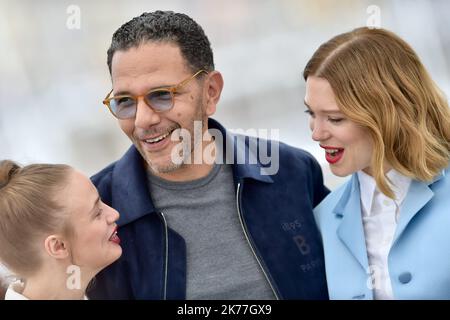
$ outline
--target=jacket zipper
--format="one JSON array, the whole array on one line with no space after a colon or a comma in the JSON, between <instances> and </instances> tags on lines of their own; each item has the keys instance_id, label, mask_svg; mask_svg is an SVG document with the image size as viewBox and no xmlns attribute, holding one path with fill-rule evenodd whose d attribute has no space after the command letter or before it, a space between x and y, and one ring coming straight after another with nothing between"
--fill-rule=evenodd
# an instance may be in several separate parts
<instances>
[{"instance_id":1,"label":"jacket zipper","mask_svg":"<svg viewBox=\"0 0 450 320\"><path fill-rule=\"evenodd\" d=\"M242 194L241 182L239 182L237 186L236 201L238 214L241 226L248 244L250 246L251 250L259 265L265 277L268 282L273 293L277 301L278 299L279 301L279 297L274 288L274 287L269 278L268 273L264 268L261 262L261 260L257 254L250 240L248 233L247 227L243 218L241 211L241 192Z\"/></svg>"},{"instance_id":2,"label":"jacket zipper","mask_svg":"<svg viewBox=\"0 0 450 320\"><path fill-rule=\"evenodd\" d=\"M165 245L165 255L164 274L164 283L163 296L163 300L167 300L167 286L168 266L168 229L167 222L163 213L164 212L159 212L160 215L164 225Z\"/></svg>"}]
</instances>

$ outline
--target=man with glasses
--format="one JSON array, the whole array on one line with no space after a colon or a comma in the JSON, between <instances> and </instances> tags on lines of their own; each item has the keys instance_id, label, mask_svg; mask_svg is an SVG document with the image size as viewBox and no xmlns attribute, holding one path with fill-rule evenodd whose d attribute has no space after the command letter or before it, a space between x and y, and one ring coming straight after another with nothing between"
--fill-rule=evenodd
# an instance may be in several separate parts
<instances>
[{"instance_id":1,"label":"man with glasses","mask_svg":"<svg viewBox=\"0 0 450 320\"><path fill-rule=\"evenodd\" d=\"M108 53L108 65L112 81L112 89L103 101L133 144L123 157L92 177L103 201L121 212L118 232L123 250L122 258L100 273L88 294L90 298L115 299L327 299L327 293L321 244L312 213L313 208L329 192L323 184L321 168L307 152L282 144L277 148L280 165L276 173L266 175L264 164L235 161L252 152L250 145L262 142L256 138L242 137L246 142L238 148L236 142L239 137L231 134L216 121L210 118L215 112L223 86L222 75L215 70L210 43L200 26L188 16L178 13L158 11L142 14L123 25L114 33ZM191 162L197 147L211 152L200 153L200 161ZM205 154L212 155L215 161L211 162L204 158ZM200 136L196 132L196 123L201 125ZM174 161L174 156L181 156L182 161ZM180 150L177 135L184 147ZM266 141L269 145L277 142Z\"/></svg>"}]
</instances>

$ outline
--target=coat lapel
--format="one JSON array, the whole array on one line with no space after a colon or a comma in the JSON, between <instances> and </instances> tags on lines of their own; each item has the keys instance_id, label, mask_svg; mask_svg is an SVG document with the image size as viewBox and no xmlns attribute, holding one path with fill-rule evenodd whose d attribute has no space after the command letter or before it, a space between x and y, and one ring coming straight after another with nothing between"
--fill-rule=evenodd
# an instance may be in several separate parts
<instances>
[{"instance_id":1,"label":"coat lapel","mask_svg":"<svg viewBox=\"0 0 450 320\"><path fill-rule=\"evenodd\" d=\"M354 174L349 184L335 208L333 212L343 220L338 227L337 232L339 238L359 263L365 271L367 271L368 263L363 226L362 222L361 211L360 192L359 183L356 174Z\"/></svg>"},{"instance_id":2,"label":"coat lapel","mask_svg":"<svg viewBox=\"0 0 450 320\"><path fill-rule=\"evenodd\" d=\"M429 187L426 183L414 180L411 183L408 193L405 199L401 208L398 224L394 235L393 244L394 245L402 234L409 223L414 217L433 197L434 193ZM438 179L434 180L437 181Z\"/></svg>"}]
</instances>

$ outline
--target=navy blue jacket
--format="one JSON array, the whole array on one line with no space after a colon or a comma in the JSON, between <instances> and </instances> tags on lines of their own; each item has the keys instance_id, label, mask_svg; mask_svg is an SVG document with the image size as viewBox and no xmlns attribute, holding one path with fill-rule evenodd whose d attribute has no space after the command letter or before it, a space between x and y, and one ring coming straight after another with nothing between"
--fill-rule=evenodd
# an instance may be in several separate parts
<instances>
[{"instance_id":1,"label":"navy blue jacket","mask_svg":"<svg viewBox=\"0 0 450 320\"><path fill-rule=\"evenodd\" d=\"M328 299L322 246L313 215L313 209L330 192L323 184L321 168L313 157L305 151L279 143L279 171L272 175L263 175L264 166L260 162L253 164L249 161L245 164L236 163L240 153L250 152L251 138L247 137L245 145L236 143L236 136L229 133L215 120L209 118L209 128L218 129L234 149L234 164L232 164L235 188L237 196L237 212L240 216L242 228L257 259L277 298L282 299ZM163 214L153 205L147 184L147 179L142 157L133 145L121 159L113 163L92 177L103 201L120 212L118 233L123 251L121 258L98 274L93 285L88 292L90 299L186 299L186 245L184 239L167 225Z\"/></svg>"}]
</instances>

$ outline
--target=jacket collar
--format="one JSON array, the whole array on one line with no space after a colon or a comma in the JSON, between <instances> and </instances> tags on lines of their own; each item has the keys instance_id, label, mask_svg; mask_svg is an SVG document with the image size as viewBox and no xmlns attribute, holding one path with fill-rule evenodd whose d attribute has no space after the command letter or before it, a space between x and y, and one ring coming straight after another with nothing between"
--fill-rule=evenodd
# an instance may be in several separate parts
<instances>
[{"instance_id":1,"label":"jacket collar","mask_svg":"<svg viewBox=\"0 0 450 320\"><path fill-rule=\"evenodd\" d=\"M218 130L225 139L223 141L223 150L226 156L226 163L231 163L233 166L233 171L235 182L236 183L246 178L250 178L256 180L269 183L273 182L272 178L266 172L264 167L260 162L257 154L255 154L255 151L248 147L251 139L258 139L246 136L233 134L225 129L220 123L215 120L210 118L208 121L208 128ZM257 160L255 164L248 163L247 159L253 159ZM228 150L232 147L232 151ZM258 141L262 141L259 138ZM245 161L241 160L245 159Z\"/></svg>"},{"instance_id":2,"label":"jacket collar","mask_svg":"<svg viewBox=\"0 0 450 320\"><path fill-rule=\"evenodd\" d=\"M347 183L345 188L339 200L334 208L332 212L337 215L343 217L346 211L345 209L353 197L360 198L360 191L358 178L356 173L354 173L351 178L349 182ZM405 202L412 190L412 185L415 184L414 190L416 191L417 188L424 190L424 189L428 189L432 192L429 187L433 184L437 182L446 176L446 170L442 170L431 182L423 182L415 180L412 181L407 197L406 196Z\"/></svg>"},{"instance_id":3,"label":"jacket collar","mask_svg":"<svg viewBox=\"0 0 450 320\"><path fill-rule=\"evenodd\" d=\"M355 173L345 188L341 197L333 211L336 216L342 220L337 230L337 234L340 239L345 245L350 252L364 269L367 272L368 260L366 250L363 225L362 222L361 210L360 191L359 182Z\"/></svg>"},{"instance_id":4,"label":"jacket collar","mask_svg":"<svg viewBox=\"0 0 450 320\"><path fill-rule=\"evenodd\" d=\"M415 180L412 181L406 197L403 203L398 224L395 232L392 246L394 246L398 240L409 223L418 212L420 210L434 197L434 193L431 187L434 183L436 183L445 177L447 171L443 170L442 172L435 177L432 181L428 183Z\"/></svg>"},{"instance_id":5,"label":"jacket collar","mask_svg":"<svg viewBox=\"0 0 450 320\"><path fill-rule=\"evenodd\" d=\"M156 209L151 199L147 179L147 175L143 159L133 144L128 150L122 158L117 161L112 173L112 198L111 203L120 213L120 217L118 221L119 226L125 225L146 215L156 211ZM274 182L270 176L265 174L264 166L258 160L256 164L244 163L238 163L238 159L249 159L245 156L253 152L249 147L249 137L245 137L245 144L241 143L237 143L237 140L243 138L243 136L234 135L229 132L218 122L209 118L208 125L208 129L216 129L222 134L225 153L232 159L232 165L234 180L235 184L247 178L269 183ZM227 147L232 149L235 152L227 152ZM254 159L258 159L256 154Z\"/></svg>"},{"instance_id":6,"label":"jacket collar","mask_svg":"<svg viewBox=\"0 0 450 320\"><path fill-rule=\"evenodd\" d=\"M332 212L338 218L342 219L337 231L338 236L348 249L365 270L368 266L367 251L365 245L365 238L361 214L360 187L356 172L347 184L341 196ZM393 246L408 224L418 211L428 203L432 198L434 194L430 187L432 184L437 182L445 176L446 172L444 170L429 183L412 180L408 193L403 203L399 221L394 237Z\"/></svg>"},{"instance_id":7,"label":"jacket collar","mask_svg":"<svg viewBox=\"0 0 450 320\"><path fill-rule=\"evenodd\" d=\"M153 203L151 199L147 182L147 176L145 167L143 161L144 161L137 149L132 145L122 158L115 164L112 174L112 205L120 213L120 217L117 223L121 226L129 223L140 218L145 215L155 211Z\"/></svg>"}]
</instances>

